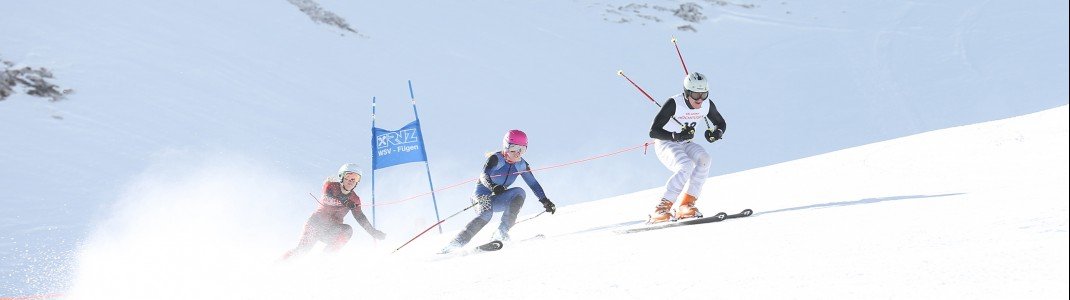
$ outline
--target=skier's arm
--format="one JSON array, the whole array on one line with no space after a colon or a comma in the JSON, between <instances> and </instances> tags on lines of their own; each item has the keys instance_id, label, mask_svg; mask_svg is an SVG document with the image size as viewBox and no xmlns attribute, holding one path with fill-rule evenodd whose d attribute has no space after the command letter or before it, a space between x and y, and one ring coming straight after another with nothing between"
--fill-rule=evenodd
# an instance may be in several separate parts
<instances>
[{"instance_id":1,"label":"skier's arm","mask_svg":"<svg viewBox=\"0 0 1070 300\"><path fill-rule=\"evenodd\" d=\"M543 205L545 212L555 213L556 209L556 205L546 197L545 193L541 186L535 178L531 171L530 164L526 164L527 167L525 171L521 173L522 177L538 198Z\"/></svg>"},{"instance_id":2,"label":"skier's arm","mask_svg":"<svg viewBox=\"0 0 1070 300\"><path fill-rule=\"evenodd\" d=\"M543 199L547 197L546 196L543 189L539 183L535 178L531 172L530 163L528 163L525 170L521 174L521 176L529 187L530 187L533 192L539 199Z\"/></svg>"},{"instance_id":3,"label":"skier's arm","mask_svg":"<svg viewBox=\"0 0 1070 300\"><path fill-rule=\"evenodd\" d=\"M721 130L723 135L726 130L726 121L719 112L713 102L709 102L709 105L711 105L710 109L706 117L716 126L716 128Z\"/></svg>"},{"instance_id":4,"label":"skier's arm","mask_svg":"<svg viewBox=\"0 0 1070 300\"><path fill-rule=\"evenodd\" d=\"M484 165L482 173L480 177L480 183L488 189L490 190L494 190L495 185L491 179L491 169L498 164L497 155L493 154L488 157L488 158Z\"/></svg>"},{"instance_id":5,"label":"skier's arm","mask_svg":"<svg viewBox=\"0 0 1070 300\"><path fill-rule=\"evenodd\" d=\"M371 234L374 231L376 231L366 216L362 211L359 205L351 209L354 218L361 227Z\"/></svg>"},{"instance_id":6,"label":"skier's arm","mask_svg":"<svg viewBox=\"0 0 1070 300\"><path fill-rule=\"evenodd\" d=\"M385 233L382 232L374 228L362 211L359 204L350 209L354 217L359 225L370 235L375 239L380 240L385 239Z\"/></svg>"},{"instance_id":7,"label":"skier's arm","mask_svg":"<svg viewBox=\"0 0 1070 300\"><path fill-rule=\"evenodd\" d=\"M675 113L676 104L674 99L671 98L666 101L654 119L650 129L649 135L651 138L663 140L673 140L673 133L668 131L663 128L672 118Z\"/></svg>"}]
</instances>

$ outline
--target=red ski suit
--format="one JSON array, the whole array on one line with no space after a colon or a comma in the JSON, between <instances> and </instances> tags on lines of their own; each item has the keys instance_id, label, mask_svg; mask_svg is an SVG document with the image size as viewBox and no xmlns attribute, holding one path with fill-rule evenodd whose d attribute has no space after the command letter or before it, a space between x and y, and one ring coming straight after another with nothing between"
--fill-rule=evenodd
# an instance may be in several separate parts
<instances>
[{"instance_id":1,"label":"red ski suit","mask_svg":"<svg viewBox=\"0 0 1070 300\"><path fill-rule=\"evenodd\" d=\"M310 250L318 240L327 244L325 250L329 252L337 251L346 244L353 234L353 230L351 226L343 223L344 218L350 211L361 226L374 237L379 232L371 225L366 216L362 213L360 197L352 191L347 194L342 194L341 183L329 180L324 183L322 197L316 210L309 218L306 223L298 245L284 255L284 258L302 254ZM352 209L345 206L345 199L354 204Z\"/></svg>"}]
</instances>

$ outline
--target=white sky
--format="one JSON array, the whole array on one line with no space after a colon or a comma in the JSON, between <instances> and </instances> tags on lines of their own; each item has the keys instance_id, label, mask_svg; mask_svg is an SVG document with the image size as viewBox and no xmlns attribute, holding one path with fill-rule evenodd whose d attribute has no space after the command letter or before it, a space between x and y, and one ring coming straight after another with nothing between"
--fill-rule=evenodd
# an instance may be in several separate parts
<instances>
[{"instance_id":1,"label":"white sky","mask_svg":"<svg viewBox=\"0 0 1070 300\"><path fill-rule=\"evenodd\" d=\"M474 177L483 154L496 148L505 130L519 127L531 135L530 161L536 167L566 162L642 143L656 108L614 72L622 69L658 100L678 92L683 73L669 39L676 35L689 68L713 77L713 98L730 125L724 141L707 146L716 163L704 211L750 208L767 213L749 220L674 231L757 239L753 246L709 251L712 241L670 249L700 251L702 264L749 265L738 274L703 275L710 282L677 289L672 263L654 266L655 257L676 257L671 250L643 246L682 238L663 232L629 236L567 233L644 218L669 172L652 156L638 151L536 174L562 212L522 225L557 237L484 258L462 258L404 269L454 270L475 282L500 283L498 289L566 295L567 290L637 298L661 291L699 298L708 289L735 294L800 290L805 298L833 283L861 295L930 297L892 287L916 287L967 296L1018 282L1017 287L1066 281L1066 208L1045 200L1066 198L1066 130L1033 139L996 129L967 137L940 137L923 146L893 146L858 157L859 147L802 161L792 160L923 132L1063 107L1063 125L1068 95L1068 4L955 1L882 3L757 1L718 5L700 0L706 20L691 24L698 32L676 31L684 21L654 7L676 8L680 2L668 1L620 10L627 3L567 2L364 3L318 1L366 35L362 39L313 22L286 1L253 1L140 3L57 1L9 3L0 16L0 59L51 70L59 84L77 90L68 101L54 103L19 95L0 102L0 204L0 266L2 296L56 292L75 285L87 295L116 289L87 288L89 280L122 277L94 271L121 262L148 287L131 295L171 290L150 284L151 277L200 287L186 292L253 291L263 282L278 283L282 294L303 290L279 282L295 279L269 268L258 281L239 281L231 288L138 268L180 266L212 271L215 280L248 274L246 270L209 268L239 256L242 267L290 247L314 204L308 195L341 163L353 161L370 167L370 99L379 97L378 126L391 129L412 121L405 80L413 80L436 188ZM296 266L293 273L321 282L358 280L390 291L389 279L410 277L455 297L475 290L406 273L384 273L391 265L416 263L405 258L378 258L381 250L399 245L434 220L428 196L403 205L378 209L379 222L391 239L372 249L361 234L342 258ZM428 191L422 163L377 172L377 199L389 201ZM1061 254L1060 269L1029 270L967 263L981 255L1007 257L1004 262L1036 267L1042 263L999 251ZM987 169L996 159L963 160L945 173L940 155L963 158L975 155L1046 165L1058 182L1032 168ZM466 207L471 184L436 194L442 217ZM1026 239L992 252L966 251L1005 237ZM584 289L561 274L594 276L606 282ZM577 238L591 236L590 254L569 252ZM564 268L584 261L617 277ZM467 212L446 223L446 230L456 230L472 216ZM829 261L841 257L854 257L861 272ZM160 253L182 256L163 265L125 262L157 261ZM1059 290L1022 293L1027 296L1066 296L1065 284ZM118 254L141 249L144 258L99 254L110 247ZM378 272L364 272L366 256L374 256ZM967 145L1003 142L987 153ZM911 248L938 258L918 263ZM830 246L838 233L856 241ZM996 208L1021 210L1025 215L1006 216ZM430 238L413 249L440 247ZM1062 146L1050 150L1032 143L1047 141ZM357 190L370 201L370 181ZM830 264L818 274L786 269L811 269ZM923 222L860 222L895 218ZM77 261L81 282L69 282ZM652 278L648 289L628 290ZM82 261L72 257L75 249L86 251ZM923 274L951 275L945 282ZM206 234L225 227L231 235ZM979 220L968 213L998 215Z\"/></svg>"}]
</instances>

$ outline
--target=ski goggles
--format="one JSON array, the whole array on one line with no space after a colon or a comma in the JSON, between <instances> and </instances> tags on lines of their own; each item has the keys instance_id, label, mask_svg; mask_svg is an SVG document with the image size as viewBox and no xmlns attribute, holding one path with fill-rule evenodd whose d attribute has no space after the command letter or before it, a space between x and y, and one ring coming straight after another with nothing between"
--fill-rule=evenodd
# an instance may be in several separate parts
<instances>
[{"instance_id":1,"label":"ski goggles","mask_svg":"<svg viewBox=\"0 0 1070 300\"><path fill-rule=\"evenodd\" d=\"M360 182L361 178L362 177L358 174L354 172L346 172L342 179L341 180L341 181L346 182ZM352 174L356 175L355 177L347 178L346 179L346 175L350 175L348 174Z\"/></svg>"},{"instance_id":2,"label":"ski goggles","mask_svg":"<svg viewBox=\"0 0 1070 300\"><path fill-rule=\"evenodd\" d=\"M696 92L688 91L688 97L696 101L701 101L707 99L708 95L708 92Z\"/></svg>"},{"instance_id":3,"label":"ski goggles","mask_svg":"<svg viewBox=\"0 0 1070 300\"><path fill-rule=\"evenodd\" d=\"M513 153L518 156L522 156L525 152L526 154L527 146L520 145L514 144L510 144L506 147L506 151L509 152Z\"/></svg>"}]
</instances>

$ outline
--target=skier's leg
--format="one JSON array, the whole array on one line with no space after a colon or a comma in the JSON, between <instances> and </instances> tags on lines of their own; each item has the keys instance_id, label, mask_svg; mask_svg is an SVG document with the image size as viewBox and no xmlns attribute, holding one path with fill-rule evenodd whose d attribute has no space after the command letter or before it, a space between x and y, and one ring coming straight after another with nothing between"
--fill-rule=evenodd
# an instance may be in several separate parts
<instances>
[{"instance_id":1,"label":"skier's leg","mask_svg":"<svg viewBox=\"0 0 1070 300\"><path fill-rule=\"evenodd\" d=\"M468 243L474 236L477 232L478 233L489 221L480 217L476 217L467 224L464 230L459 233L442 251L444 253L449 252L456 248L462 247Z\"/></svg>"},{"instance_id":2,"label":"skier's leg","mask_svg":"<svg viewBox=\"0 0 1070 300\"><path fill-rule=\"evenodd\" d=\"M352 226L345 224L336 224L324 236L324 242L328 245L325 249L326 252L335 252L341 249L353 235L353 231Z\"/></svg>"},{"instance_id":3,"label":"skier's leg","mask_svg":"<svg viewBox=\"0 0 1070 300\"><path fill-rule=\"evenodd\" d=\"M653 213L648 216L648 223L656 223L668 221L675 219L671 209L674 202L682 191L685 184L691 176L695 163L686 155L684 143L659 140L655 142L655 152L661 162L670 170L674 173L666 183L666 189L662 197L657 204Z\"/></svg>"},{"instance_id":4,"label":"skier's leg","mask_svg":"<svg viewBox=\"0 0 1070 300\"><path fill-rule=\"evenodd\" d=\"M317 232L321 231L319 227L310 219L305 225L297 246L283 254L280 260L286 260L307 253L315 245Z\"/></svg>"},{"instance_id":5,"label":"skier's leg","mask_svg":"<svg viewBox=\"0 0 1070 300\"><path fill-rule=\"evenodd\" d=\"M695 143L687 143L685 146L685 151L687 155L694 163L694 168L689 179L687 193L695 197L699 197L702 191L702 188L708 176L711 165L711 158L707 151L702 147Z\"/></svg>"},{"instance_id":6,"label":"skier's leg","mask_svg":"<svg viewBox=\"0 0 1070 300\"><path fill-rule=\"evenodd\" d=\"M679 219L702 217L702 215L695 206L696 202L702 191L702 188L707 178L710 167L710 157L703 147L694 143L688 143L683 146L687 155L694 163L694 169L689 179L687 186L687 192L684 194L676 211L676 217Z\"/></svg>"},{"instance_id":7,"label":"skier's leg","mask_svg":"<svg viewBox=\"0 0 1070 300\"><path fill-rule=\"evenodd\" d=\"M656 155L659 159L673 174L666 183L666 190L662 198L674 202L682 191L685 184L692 175L692 173L695 168L695 164L688 156L685 150L685 143L657 140L654 145Z\"/></svg>"},{"instance_id":8,"label":"skier's leg","mask_svg":"<svg viewBox=\"0 0 1070 300\"><path fill-rule=\"evenodd\" d=\"M507 241L510 239L508 232L514 224L526 198L526 194L525 190L519 187L514 187L507 190L495 198L492 203L494 212L503 212L500 225L498 229L497 236L498 240Z\"/></svg>"}]
</instances>

